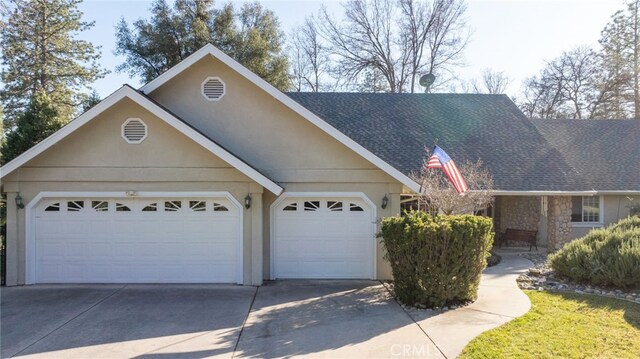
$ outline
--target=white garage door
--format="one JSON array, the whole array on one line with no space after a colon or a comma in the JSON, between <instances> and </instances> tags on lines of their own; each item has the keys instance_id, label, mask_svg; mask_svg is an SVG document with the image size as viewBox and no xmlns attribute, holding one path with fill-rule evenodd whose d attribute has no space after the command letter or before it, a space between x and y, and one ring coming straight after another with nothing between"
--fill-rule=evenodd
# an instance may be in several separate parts
<instances>
[{"instance_id":1,"label":"white garage door","mask_svg":"<svg viewBox=\"0 0 640 359\"><path fill-rule=\"evenodd\" d=\"M274 208L273 273L273 278L347 278L374 279L375 216L374 209L361 198L293 198L286 198Z\"/></svg>"},{"instance_id":2,"label":"white garage door","mask_svg":"<svg viewBox=\"0 0 640 359\"><path fill-rule=\"evenodd\" d=\"M240 270L240 248L241 234L239 209L226 198L126 198L116 199L94 198L67 198L63 199L46 199L35 209L35 283L219 283L238 282Z\"/></svg>"}]
</instances>

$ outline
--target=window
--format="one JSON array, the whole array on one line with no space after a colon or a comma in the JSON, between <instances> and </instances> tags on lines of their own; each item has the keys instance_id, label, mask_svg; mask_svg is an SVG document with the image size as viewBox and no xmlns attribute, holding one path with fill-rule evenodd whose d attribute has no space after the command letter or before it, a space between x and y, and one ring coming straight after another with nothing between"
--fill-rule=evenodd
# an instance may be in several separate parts
<instances>
[{"instance_id":1,"label":"window","mask_svg":"<svg viewBox=\"0 0 640 359\"><path fill-rule=\"evenodd\" d=\"M578 223L601 223L600 212L600 196L586 196L582 197L576 196L572 198L572 209L571 222Z\"/></svg>"},{"instance_id":2,"label":"window","mask_svg":"<svg viewBox=\"0 0 640 359\"><path fill-rule=\"evenodd\" d=\"M221 204L213 202L213 211L216 212L228 212L229 210L227 207Z\"/></svg>"},{"instance_id":3,"label":"window","mask_svg":"<svg viewBox=\"0 0 640 359\"><path fill-rule=\"evenodd\" d=\"M189 201L189 207L192 211L197 212L202 212L206 211L206 202L202 201Z\"/></svg>"},{"instance_id":4,"label":"window","mask_svg":"<svg viewBox=\"0 0 640 359\"><path fill-rule=\"evenodd\" d=\"M67 210L70 212L77 212L82 210L84 206L84 201L68 201L67 204Z\"/></svg>"},{"instance_id":5,"label":"window","mask_svg":"<svg viewBox=\"0 0 640 359\"><path fill-rule=\"evenodd\" d=\"M144 212L157 212L158 207L158 203L150 203L141 210Z\"/></svg>"},{"instance_id":6,"label":"window","mask_svg":"<svg viewBox=\"0 0 640 359\"><path fill-rule=\"evenodd\" d=\"M45 208L45 211L52 212L59 212L60 210L60 203L55 203Z\"/></svg>"},{"instance_id":7,"label":"window","mask_svg":"<svg viewBox=\"0 0 640 359\"><path fill-rule=\"evenodd\" d=\"M127 206L125 205L120 203L116 203L115 206L116 212L129 212L132 210Z\"/></svg>"},{"instance_id":8,"label":"window","mask_svg":"<svg viewBox=\"0 0 640 359\"><path fill-rule=\"evenodd\" d=\"M330 211L335 212L337 212L342 211L343 205L343 203L338 201L328 201L327 203L327 207Z\"/></svg>"},{"instance_id":9,"label":"window","mask_svg":"<svg viewBox=\"0 0 640 359\"><path fill-rule=\"evenodd\" d=\"M295 202L288 205L283 208L283 211L296 211L297 209L297 203Z\"/></svg>"},{"instance_id":10,"label":"window","mask_svg":"<svg viewBox=\"0 0 640 359\"><path fill-rule=\"evenodd\" d=\"M320 207L320 201L305 201L304 204L304 211L317 211Z\"/></svg>"},{"instance_id":11,"label":"window","mask_svg":"<svg viewBox=\"0 0 640 359\"><path fill-rule=\"evenodd\" d=\"M108 211L108 202L106 201L95 201L95 200L91 202L92 208L97 212L104 212Z\"/></svg>"},{"instance_id":12,"label":"window","mask_svg":"<svg viewBox=\"0 0 640 359\"><path fill-rule=\"evenodd\" d=\"M180 210L182 205L180 204L183 202L179 201L165 201L165 211L168 212L176 212Z\"/></svg>"}]
</instances>

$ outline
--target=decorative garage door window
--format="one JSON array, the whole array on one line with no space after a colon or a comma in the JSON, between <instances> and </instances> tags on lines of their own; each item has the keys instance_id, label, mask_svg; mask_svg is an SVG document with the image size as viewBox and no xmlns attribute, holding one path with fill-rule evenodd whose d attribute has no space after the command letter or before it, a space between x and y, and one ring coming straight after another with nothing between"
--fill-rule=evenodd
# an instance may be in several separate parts
<instances>
[{"instance_id":1,"label":"decorative garage door window","mask_svg":"<svg viewBox=\"0 0 640 359\"><path fill-rule=\"evenodd\" d=\"M208 214L223 215L230 212L231 205L224 199L207 200L205 199L172 199L166 200L135 198L137 199L83 199L61 200L49 200L40 206L40 210L47 213L52 212L64 213L68 215L75 214L81 215L85 214L116 213L129 213L133 212L147 215L151 215L155 213L191 213L195 215L202 214Z\"/></svg>"},{"instance_id":2,"label":"decorative garage door window","mask_svg":"<svg viewBox=\"0 0 640 359\"><path fill-rule=\"evenodd\" d=\"M365 212L364 208L364 204L355 199L347 201L329 200L313 200L289 202L282 209L283 212L318 212L316 211L325 212Z\"/></svg>"}]
</instances>

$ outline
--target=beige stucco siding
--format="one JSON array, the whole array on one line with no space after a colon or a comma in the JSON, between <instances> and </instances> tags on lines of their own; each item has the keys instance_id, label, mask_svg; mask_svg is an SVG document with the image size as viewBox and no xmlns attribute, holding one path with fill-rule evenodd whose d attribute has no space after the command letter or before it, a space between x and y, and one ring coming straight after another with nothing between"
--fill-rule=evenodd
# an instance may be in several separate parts
<instances>
[{"instance_id":1,"label":"beige stucco siding","mask_svg":"<svg viewBox=\"0 0 640 359\"><path fill-rule=\"evenodd\" d=\"M260 236L262 231L253 229L256 225L254 216L261 220L262 211L261 200L263 188L243 174L166 123L130 100L124 99L43 153L2 179L4 191L9 193L9 203L18 191L27 205L41 192L123 192L131 190L142 192L228 192L241 204L246 194L251 193L254 200L251 210L243 209L244 283L249 284L260 284L262 277L262 259L253 255L256 231ZM16 210L14 205L8 207L9 219L7 284L12 285L25 283L25 210ZM121 124L130 117L141 118L148 125L148 136L140 145L127 144L121 136Z\"/></svg>"},{"instance_id":2,"label":"beige stucco siding","mask_svg":"<svg viewBox=\"0 0 640 359\"><path fill-rule=\"evenodd\" d=\"M255 167L284 188L286 192L355 192L363 192L377 207L377 218L400 213L399 198L403 188L399 182L280 102L218 60L207 56L148 95L186 121L192 124ZM271 258L270 248L271 206L278 197L270 193L265 193L263 199L263 277L269 279ZM209 76L218 76L226 83L226 93L220 101L208 101L201 94L201 84ZM383 258L383 248L378 244L377 255L377 278L382 279L392 279L389 265ZM386 210L380 207L385 193L392 199Z\"/></svg>"},{"instance_id":3,"label":"beige stucco siding","mask_svg":"<svg viewBox=\"0 0 640 359\"><path fill-rule=\"evenodd\" d=\"M184 119L214 138L231 151L255 166L269 177L278 182L396 182L362 157L321 130L218 60L207 56L151 93L150 96ZM207 101L201 94L201 84L208 76L219 76L226 84L226 93L220 101Z\"/></svg>"},{"instance_id":4,"label":"beige stucco siding","mask_svg":"<svg viewBox=\"0 0 640 359\"><path fill-rule=\"evenodd\" d=\"M233 168L228 164L213 155L208 151L145 109L129 99L125 98L55 145L47 151L27 163L23 168L115 168L165 168L169 167L192 168ZM128 144L121 136L121 126L129 118L140 118L148 127L148 136L141 144Z\"/></svg>"}]
</instances>

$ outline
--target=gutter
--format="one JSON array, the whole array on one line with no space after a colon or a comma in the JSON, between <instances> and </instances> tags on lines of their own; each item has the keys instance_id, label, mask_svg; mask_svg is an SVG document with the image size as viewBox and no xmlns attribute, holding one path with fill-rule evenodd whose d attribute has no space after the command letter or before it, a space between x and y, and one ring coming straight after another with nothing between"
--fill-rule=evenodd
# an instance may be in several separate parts
<instances>
[{"instance_id":1,"label":"gutter","mask_svg":"<svg viewBox=\"0 0 640 359\"><path fill-rule=\"evenodd\" d=\"M608 195L640 195L640 190L610 190L598 191L594 190L582 191L528 191L506 190L493 190L490 194L498 196L585 196ZM402 193L405 195L411 195L418 196L419 194ZM478 192L475 190L471 190L468 192Z\"/></svg>"},{"instance_id":2,"label":"gutter","mask_svg":"<svg viewBox=\"0 0 640 359\"><path fill-rule=\"evenodd\" d=\"M640 190L607 190L603 191L598 191L598 194L607 195L640 195Z\"/></svg>"},{"instance_id":3,"label":"gutter","mask_svg":"<svg viewBox=\"0 0 640 359\"><path fill-rule=\"evenodd\" d=\"M594 190L584 191L512 191L498 190L494 190L491 194L498 195L523 196L594 196L600 194L600 192Z\"/></svg>"}]
</instances>

